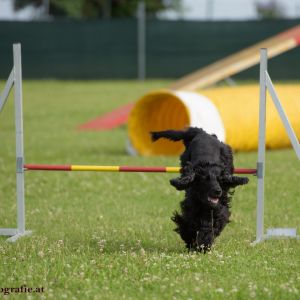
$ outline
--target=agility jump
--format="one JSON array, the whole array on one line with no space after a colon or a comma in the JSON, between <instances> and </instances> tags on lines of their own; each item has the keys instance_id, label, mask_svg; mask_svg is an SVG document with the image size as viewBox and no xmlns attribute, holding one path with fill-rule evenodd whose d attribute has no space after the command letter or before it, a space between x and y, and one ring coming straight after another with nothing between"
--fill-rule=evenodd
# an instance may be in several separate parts
<instances>
[{"instance_id":1,"label":"agility jump","mask_svg":"<svg viewBox=\"0 0 300 300\"><path fill-rule=\"evenodd\" d=\"M25 208L24 177L25 171L87 171L110 172L156 172L175 173L180 172L180 167L151 167L117 166L102 166L80 165L57 165L25 164L24 159L23 126L22 101L22 78L21 55L21 44L14 44L13 49L14 65L5 86L3 91L0 96L0 112L1 112L7 100L9 93L13 86L15 90L14 96L15 104L16 142L16 167L17 213L17 228L0 228L0 235L5 236L10 236L9 241L13 242L23 236L30 234L31 232L25 230ZM267 71L267 49L261 49L260 54L260 96L259 119L259 134L258 155L257 168L253 169L235 169L234 173L241 174L252 174L257 176L257 209L256 232L255 244L271 237L289 237L300 238L296 236L296 229L277 228L268 230L266 234L264 232L264 181L265 175L266 113L266 91L269 90L272 99L298 158L300 161L300 146L297 138L282 107Z\"/></svg>"},{"instance_id":2,"label":"agility jump","mask_svg":"<svg viewBox=\"0 0 300 300\"><path fill-rule=\"evenodd\" d=\"M35 164L24 164L24 171L85 171L108 172L141 172L164 173L181 173L181 167L162 167L140 166L109 166L87 165L57 165ZM247 174L256 175L257 170L249 168L238 168L234 169L234 174Z\"/></svg>"}]
</instances>

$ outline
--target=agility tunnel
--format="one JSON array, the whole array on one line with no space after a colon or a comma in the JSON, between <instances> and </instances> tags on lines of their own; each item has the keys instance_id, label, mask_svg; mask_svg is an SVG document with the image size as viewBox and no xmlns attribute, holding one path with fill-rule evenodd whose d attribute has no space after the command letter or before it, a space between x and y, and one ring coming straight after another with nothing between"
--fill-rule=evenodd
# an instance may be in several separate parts
<instances>
[{"instance_id":1,"label":"agility tunnel","mask_svg":"<svg viewBox=\"0 0 300 300\"><path fill-rule=\"evenodd\" d=\"M179 155L184 149L182 142L173 142L163 139L153 143L148 132L169 129L182 129L188 126L201 127L209 133L215 133L220 140L229 144L236 151L248 151L257 149L258 142L259 86L256 84L233 87L222 87L203 90L201 93L165 90L150 93L142 97L136 104L130 114L128 122L128 133L131 146L131 151L143 156L158 155ZM300 86L295 84L276 84L276 89L282 102L283 107L298 138L300 138ZM269 149L290 147L289 139L273 104L267 99L266 140L266 148Z\"/></svg>"}]
</instances>

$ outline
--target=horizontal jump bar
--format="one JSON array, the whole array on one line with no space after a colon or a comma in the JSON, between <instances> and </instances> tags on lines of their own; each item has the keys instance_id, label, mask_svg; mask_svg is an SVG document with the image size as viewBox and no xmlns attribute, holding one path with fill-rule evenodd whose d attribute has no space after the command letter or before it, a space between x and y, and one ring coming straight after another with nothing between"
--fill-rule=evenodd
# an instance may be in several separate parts
<instances>
[{"instance_id":1,"label":"horizontal jump bar","mask_svg":"<svg viewBox=\"0 0 300 300\"><path fill-rule=\"evenodd\" d=\"M155 167L133 166L108 166L86 165L53 165L31 164L24 164L24 171L30 170L41 171L87 171L110 172L156 172L175 173L179 173L181 168L179 167ZM233 170L235 174L256 174L256 169L250 169L244 168L242 169L238 168Z\"/></svg>"}]
</instances>

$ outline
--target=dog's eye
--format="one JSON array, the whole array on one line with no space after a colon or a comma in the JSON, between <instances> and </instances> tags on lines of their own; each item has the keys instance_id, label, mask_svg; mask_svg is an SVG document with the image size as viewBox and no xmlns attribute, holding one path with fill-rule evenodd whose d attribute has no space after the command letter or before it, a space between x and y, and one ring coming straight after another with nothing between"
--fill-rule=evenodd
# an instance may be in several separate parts
<instances>
[{"instance_id":1,"label":"dog's eye","mask_svg":"<svg viewBox=\"0 0 300 300\"><path fill-rule=\"evenodd\" d=\"M204 175L203 178L204 180L209 181L210 179L210 175Z\"/></svg>"},{"instance_id":2,"label":"dog's eye","mask_svg":"<svg viewBox=\"0 0 300 300\"><path fill-rule=\"evenodd\" d=\"M220 176L220 181L225 182L227 182L229 178L229 176L225 174Z\"/></svg>"},{"instance_id":3,"label":"dog's eye","mask_svg":"<svg viewBox=\"0 0 300 300\"><path fill-rule=\"evenodd\" d=\"M201 174L200 175L199 173L198 178L204 181L207 180L207 175Z\"/></svg>"}]
</instances>

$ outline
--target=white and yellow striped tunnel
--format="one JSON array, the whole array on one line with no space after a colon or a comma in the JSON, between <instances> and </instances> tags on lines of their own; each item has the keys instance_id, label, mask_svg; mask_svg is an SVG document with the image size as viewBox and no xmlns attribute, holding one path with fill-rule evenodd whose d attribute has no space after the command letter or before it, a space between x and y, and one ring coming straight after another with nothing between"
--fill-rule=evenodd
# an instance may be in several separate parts
<instances>
[{"instance_id":1,"label":"white and yellow striped tunnel","mask_svg":"<svg viewBox=\"0 0 300 300\"><path fill-rule=\"evenodd\" d=\"M148 132L169 129L182 129L189 126L201 127L209 133L215 133L219 139L231 145L234 150L241 151L249 151L257 149L258 141L259 90L259 86L255 83L241 86L230 87L226 86L204 90L200 93L184 91L160 90L145 95L136 103L129 116L128 127L131 152L146 156L155 155L179 155L184 149L182 142L173 142L163 139L153 143ZM295 84L275 84L275 88L285 111L296 134L300 139L300 86ZM269 96L267 100L266 133L266 147L270 149L290 147L290 142L275 108Z\"/></svg>"}]
</instances>

